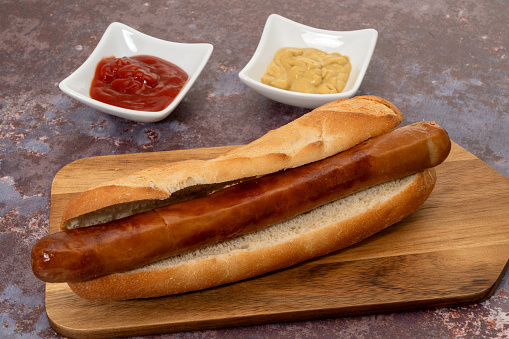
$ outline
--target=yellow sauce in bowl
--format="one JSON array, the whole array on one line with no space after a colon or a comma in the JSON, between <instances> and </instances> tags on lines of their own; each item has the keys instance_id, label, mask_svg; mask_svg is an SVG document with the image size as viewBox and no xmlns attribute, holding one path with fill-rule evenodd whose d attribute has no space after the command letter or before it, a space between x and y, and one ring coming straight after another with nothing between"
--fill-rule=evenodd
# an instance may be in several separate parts
<instances>
[{"instance_id":1,"label":"yellow sauce in bowl","mask_svg":"<svg viewBox=\"0 0 509 339\"><path fill-rule=\"evenodd\" d=\"M327 53L318 49L312 48L295 48L287 47L277 51L273 59L268 66L266 71L261 78L261 82L270 86L286 90L305 93L318 94L332 94L342 92L348 80L351 70L351 64L348 56L344 56L338 53Z\"/></svg>"}]
</instances>

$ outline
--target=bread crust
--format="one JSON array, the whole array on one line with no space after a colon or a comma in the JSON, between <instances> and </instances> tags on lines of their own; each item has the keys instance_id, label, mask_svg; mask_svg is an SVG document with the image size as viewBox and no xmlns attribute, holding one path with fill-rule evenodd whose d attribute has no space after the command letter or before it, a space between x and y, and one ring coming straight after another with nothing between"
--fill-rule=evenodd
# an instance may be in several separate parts
<instances>
[{"instance_id":1,"label":"bread crust","mask_svg":"<svg viewBox=\"0 0 509 339\"><path fill-rule=\"evenodd\" d=\"M399 221L415 211L424 203L432 191L436 181L436 171L432 168L411 176L372 187L321 207L294 219L270 227L266 229L201 250L167 259L130 272L108 275L84 282L68 283L71 289L82 298L96 300L119 300L154 297L189 292L235 282L294 265L298 263L342 249L360 241ZM300 229L297 234L291 234L290 229L296 229L296 224Z\"/></svg>"},{"instance_id":2,"label":"bread crust","mask_svg":"<svg viewBox=\"0 0 509 339\"><path fill-rule=\"evenodd\" d=\"M260 138L244 146L237 147L216 158L208 160L192 160L170 163L166 165L153 167L130 175L107 182L84 192L69 202L63 213L60 227L62 230L87 226L151 209L160 205L174 202L190 197L185 194L175 194L180 191L195 186L197 191L204 189L205 195L212 189L226 185L233 181L273 173L284 169L296 167L325 158L350 148L363 141L391 130L402 122L402 115L396 106L384 99L374 96L359 96L351 99L340 99L324 105L277 129L270 131Z\"/></svg>"},{"instance_id":3,"label":"bread crust","mask_svg":"<svg viewBox=\"0 0 509 339\"><path fill-rule=\"evenodd\" d=\"M433 169L412 176L365 190L274 226L209 247L160 261L129 272L112 274L83 282L68 283L74 292L85 299L102 300L118 300L154 297L189 292L238 281L283 268L351 245L400 220L417 209L428 197L436 181ZM166 204L192 198L241 181L320 160L348 149L368 139L389 131L402 123L402 114L391 102L375 96L360 96L349 99L341 99L324 105L244 146L239 146L211 160L188 160L149 168L131 175L110 181L84 192L70 202L63 213L61 229L82 227L115 219ZM334 211L327 218L319 217L325 211ZM292 235L292 230L299 229L300 233Z\"/></svg>"}]
</instances>

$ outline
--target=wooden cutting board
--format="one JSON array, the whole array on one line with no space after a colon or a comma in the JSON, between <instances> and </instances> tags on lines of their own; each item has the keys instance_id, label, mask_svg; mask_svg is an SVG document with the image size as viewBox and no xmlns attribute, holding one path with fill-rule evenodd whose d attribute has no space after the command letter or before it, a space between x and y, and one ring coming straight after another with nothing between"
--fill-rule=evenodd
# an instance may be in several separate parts
<instances>
[{"instance_id":1,"label":"wooden cutting board","mask_svg":"<svg viewBox=\"0 0 509 339\"><path fill-rule=\"evenodd\" d=\"M237 283L187 294L142 300L107 302L97 302L84 300L74 295L66 284L46 284L46 311L52 327L62 335L79 338L112 337L199 330L246 325L285 322L463 305L483 301L491 295L507 266L509 255L509 179L497 172L454 142L452 152L446 162L437 168L438 180L432 195L419 210L401 222L350 248L286 269ZM50 232L56 232L63 208L68 200L89 187L114 177L131 173L148 166L184 159L206 159L222 153L231 147L96 157L78 160L62 168L55 177L52 187L50 219Z\"/></svg>"}]
</instances>

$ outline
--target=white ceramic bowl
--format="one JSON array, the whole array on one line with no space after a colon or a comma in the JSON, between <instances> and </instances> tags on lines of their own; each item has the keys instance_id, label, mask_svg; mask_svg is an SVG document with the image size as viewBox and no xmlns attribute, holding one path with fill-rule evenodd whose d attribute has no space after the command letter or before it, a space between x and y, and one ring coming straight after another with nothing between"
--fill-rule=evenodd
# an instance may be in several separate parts
<instances>
[{"instance_id":1,"label":"white ceramic bowl","mask_svg":"<svg viewBox=\"0 0 509 339\"><path fill-rule=\"evenodd\" d=\"M257 92L273 100L286 104L308 108L314 108L340 98L349 98L355 95L360 86L374 51L378 35L377 31L373 29L366 29L354 31L331 31L309 27L272 13L267 20L258 46L253 56L246 66L240 71L239 76L242 82ZM349 79L343 91L337 94L312 94L295 92L279 89L268 85L262 84L260 80L268 65L273 58L277 50L284 47L294 47L301 48L310 47L319 49L329 53L338 52L349 57L352 67Z\"/></svg>"},{"instance_id":2,"label":"white ceramic bowl","mask_svg":"<svg viewBox=\"0 0 509 339\"><path fill-rule=\"evenodd\" d=\"M68 95L84 104L103 112L127 119L142 122L154 122L166 118L176 107L188 92L202 71L212 52L213 45L205 43L178 43L161 40L139 32L126 25L115 22L108 27L95 49L86 61L73 73L59 84L60 89ZM168 61L182 68L189 76L188 81L171 104L162 111L150 112L126 109L103 103L91 98L89 92L92 80L94 76L97 65L103 57L129 57L135 55L151 55Z\"/></svg>"}]
</instances>

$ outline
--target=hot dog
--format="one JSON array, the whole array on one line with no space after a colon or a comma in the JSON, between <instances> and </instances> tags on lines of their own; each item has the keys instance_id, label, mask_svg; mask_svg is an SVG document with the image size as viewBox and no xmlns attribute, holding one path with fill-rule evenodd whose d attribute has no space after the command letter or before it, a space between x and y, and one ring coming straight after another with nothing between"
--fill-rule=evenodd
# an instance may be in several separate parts
<instances>
[{"instance_id":1,"label":"hot dog","mask_svg":"<svg viewBox=\"0 0 509 339\"><path fill-rule=\"evenodd\" d=\"M337 155L316 162L235 185L204 197L170 205L100 225L55 233L42 238L34 247L32 253L33 271L38 278L50 282L70 282L86 280L103 275L125 271L178 254L198 249L237 236L255 231L298 215L362 189L419 172L439 164L447 157L450 146L449 138L443 129L434 123L422 122L397 129L369 140Z\"/></svg>"},{"instance_id":2,"label":"hot dog","mask_svg":"<svg viewBox=\"0 0 509 339\"><path fill-rule=\"evenodd\" d=\"M401 114L394 105L380 98L368 96L338 101L325 105L245 146L239 147L215 159L202 162L184 162L161 168L152 168L89 190L70 202L62 220L62 231L44 238L33 247L32 260L34 273L43 280L54 282L66 281L77 294L85 298L108 300L150 297L185 292L243 279L296 263L352 244L398 221L419 207L431 192L435 179L433 168L448 156L450 142L446 132L434 123L424 122L387 132L401 122ZM275 232L286 225L318 213L335 208L331 204L354 199L360 195L371 194L370 200L384 199L374 208L349 208L358 211L346 221L327 220L330 226L300 235L298 242L268 241L262 234ZM263 237L243 245L232 253L201 257L205 253L214 252L245 241ZM343 232L319 241L315 233L330 232L335 229ZM286 248L291 242L294 247L304 246L298 253ZM147 182L147 178L157 178L158 173L165 173L163 178ZM205 267L211 268L203 275L211 278L197 277ZM361 217L354 228L345 225ZM83 228L99 220L107 223ZM241 262L258 258L256 265ZM167 207L152 207L170 203ZM77 225L80 229L66 230ZM269 258L267 253L278 251ZM198 165L198 171L190 170Z\"/></svg>"}]
</instances>

